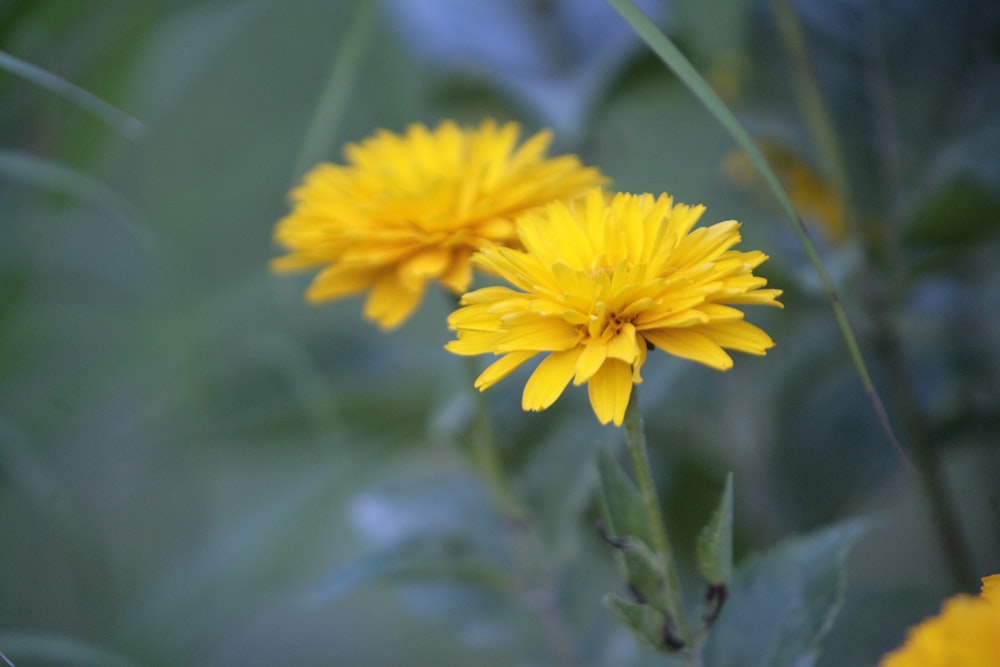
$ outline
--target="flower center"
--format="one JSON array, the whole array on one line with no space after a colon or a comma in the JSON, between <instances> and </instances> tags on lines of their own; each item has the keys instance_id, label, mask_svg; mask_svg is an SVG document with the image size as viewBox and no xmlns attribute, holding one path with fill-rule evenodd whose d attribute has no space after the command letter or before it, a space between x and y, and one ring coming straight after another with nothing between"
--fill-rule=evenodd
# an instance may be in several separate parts
<instances>
[{"instance_id":1,"label":"flower center","mask_svg":"<svg viewBox=\"0 0 1000 667\"><path fill-rule=\"evenodd\" d=\"M607 343L616 336L626 324L630 323L631 319L623 316L617 312L606 312L606 306L604 302L598 302L590 317L585 337L591 340L598 340L603 343Z\"/></svg>"}]
</instances>

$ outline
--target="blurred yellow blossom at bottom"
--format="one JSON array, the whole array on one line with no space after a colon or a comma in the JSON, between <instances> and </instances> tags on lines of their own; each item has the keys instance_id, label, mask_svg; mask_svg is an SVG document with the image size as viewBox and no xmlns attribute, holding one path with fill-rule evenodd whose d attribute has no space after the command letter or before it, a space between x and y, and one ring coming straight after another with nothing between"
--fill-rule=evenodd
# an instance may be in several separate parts
<instances>
[{"instance_id":1,"label":"blurred yellow blossom at bottom","mask_svg":"<svg viewBox=\"0 0 1000 667\"><path fill-rule=\"evenodd\" d=\"M1000 664L1000 573L983 579L982 594L977 597L961 594L946 600L939 615L925 620L910 630L907 640L903 646L884 657L878 667L993 667Z\"/></svg>"}]
</instances>

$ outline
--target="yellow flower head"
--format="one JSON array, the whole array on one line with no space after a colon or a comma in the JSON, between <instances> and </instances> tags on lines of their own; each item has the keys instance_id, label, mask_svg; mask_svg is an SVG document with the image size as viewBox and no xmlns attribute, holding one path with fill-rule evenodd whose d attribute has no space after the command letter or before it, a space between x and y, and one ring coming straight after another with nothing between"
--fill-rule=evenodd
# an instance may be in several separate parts
<instances>
[{"instance_id":1,"label":"yellow flower head","mask_svg":"<svg viewBox=\"0 0 1000 667\"><path fill-rule=\"evenodd\" d=\"M978 597L961 594L946 600L939 615L925 620L911 629L904 645L883 658L878 667L985 667L996 664L1000 657L1000 574L983 579L983 594Z\"/></svg>"},{"instance_id":2,"label":"yellow flower head","mask_svg":"<svg viewBox=\"0 0 1000 667\"><path fill-rule=\"evenodd\" d=\"M303 184L292 192L293 211L276 225L275 240L290 253L273 261L272 268L283 272L324 266L305 293L310 302L328 301L369 290L364 314L387 330L398 326L417 308L429 280L437 280L458 294L466 290L471 282L470 255L481 248L517 242L513 220L521 213L555 200L574 197L606 181L597 170L583 167L575 156L545 157L552 135L542 131L518 146L519 127L515 122L499 126L489 119L476 129L464 129L448 120L432 131L414 124L401 136L382 130L359 144L349 144L345 150L347 165L321 164L306 176Z\"/></svg>"},{"instance_id":3,"label":"yellow flower head","mask_svg":"<svg viewBox=\"0 0 1000 667\"><path fill-rule=\"evenodd\" d=\"M743 313L732 305L750 304L779 306L780 289L763 289L767 281L751 272L767 258L763 253L731 250L740 240L739 223L730 221L692 230L705 208L672 203L670 196L617 194L611 197L595 187L584 200L568 203L557 202L519 218L518 232L526 251L499 247L485 248L472 259L478 267L499 275L517 287L490 286L463 295L462 306L449 317L449 325L458 335L446 348L460 355L494 354L504 355L481 374L474 385L482 391L495 384L535 355L548 353L524 386L522 408L535 411L547 408L559 397L572 378L575 385L587 384L591 404L600 422L621 425L634 383L641 382L640 370L651 347L722 370L733 366L726 349L761 355L775 344L765 332L743 320Z\"/></svg>"}]
</instances>

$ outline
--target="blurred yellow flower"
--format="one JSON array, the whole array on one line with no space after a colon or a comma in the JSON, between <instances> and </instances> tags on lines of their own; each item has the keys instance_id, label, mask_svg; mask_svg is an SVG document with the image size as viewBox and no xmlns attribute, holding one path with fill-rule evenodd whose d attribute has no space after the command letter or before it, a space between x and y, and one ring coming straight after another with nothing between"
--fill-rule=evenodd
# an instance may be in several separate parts
<instances>
[{"instance_id":1,"label":"blurred yellow flower","mask_svg":"<svg viewBox=\"0 0 1000 667\"><path fill-rule=\"evenodd\" d=\"M534 411L546 409L559 397L572 378L575 385L587 384L591 404L600 422L621 425L634 383L641 382L640 370L651 347L725 371L733 365L726 349L760 355L775 344L765 332L746 321L733 305L754 304L779 306L780 289L763 289L767 281L751 272L768 258L762 253L730 250L740 241L739 223L731 220L691 231L705 207L674 204L668 195L608 195L596 187L582 201L554 203L518 219L518 232L526 251L500 247L486 248L473 257L474 264L511 282L518 290L502 286L485 287L462 296L462 306L447 321L458 337L445 347L458 355L503 354L477 378L475 386L482 391L498 382L535 355L548 353L527 381L521 407Z\"/></svg>"},{"instance_id":2,"label":"blurred yellow flower","mask_svg":"<svg viewBox=\"0 0 1000 667\"><path fill-rule=\"evenodd\" d=\"M517 242L513 219L519 214L552 201L581 195L587 188L607 182L596 169L583 167L575 156L546 157L552 134L541 131L518 146L519 126L515 123L500 125L489 119L473 130L446 120L433 130L414 124L401 136L382 130L360 143L345 147L346 166L323 163L312 170L291 194L294 209L276 225L274 239L290 253L271 262L278 272L323 267L305 293L310 302L321 302L369 291L364 313L386 330L400 325L419 305L428 281L435 280L459 294L467 289L471 281L470 255L479 248Z\"/></svg>"},{"instance_id":3,"label":"blurred yellow flower","mask_svg":"<svg viewBox=\"0 0 1000 667\"><path fill-rule=\"evenodd\" d=\"M1000 575L993 575L983 579L983 590L979 597L961 594L946 600L939 615L925 620L911 629L904 645L883 658L878 667L989 667L1000 663Z\"/></svg>"},{"instance_id":4,"label":"blurred yellow flower","mask_svg":"<svg viewBox=\"0 0 1000 667\"><path fill-rule=\"evenodd\" d=\"M847 219L840 193L836 192L827 178L804 157L792 148L778 141L761 140L759 147L778 177L795 207L804 218L820 225L832 241L843 241L848 236ZM741 150L730 154L723 163L723 172L735 183L744 188L755 187L763 181L750 159Z\"/></svg>"}]
</instances>

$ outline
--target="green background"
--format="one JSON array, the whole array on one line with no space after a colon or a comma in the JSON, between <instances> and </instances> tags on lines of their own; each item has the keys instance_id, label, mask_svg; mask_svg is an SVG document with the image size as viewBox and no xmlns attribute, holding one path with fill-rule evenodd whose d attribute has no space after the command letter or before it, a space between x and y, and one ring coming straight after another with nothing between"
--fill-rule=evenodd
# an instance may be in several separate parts
<instances>
[{"instance_id":1,"label":"green background","mask_svg":"<svg viewBox=\"0 0 1000 667\"><path fill-rule=\"evenodd\" d=\"M92 92L141 121L142 134L128 138L65 97L0 70L0 650L19 667L34 665L557 665L545 618L559 617L575 665L653 665L662 659L636 644L599 601L606 591L620 591L612 552L597 537L595 452L601 442L620 452L620 433L597 426L582 390L571 389L545 414L520 412L521 372L488 393L507 461L544 540L527 585L503 583L513 560L483 487L458 452L470 413L468 368L443 350L451 298L435 290L405 327L386 335L361 318L360 299L308 307L300 296L310 276L272 276L272 227L288 210L287 195L303 155L339 161L341 144L414 122L519 120L528 134L547 124L531 99L504 92L517 74L489 61L472 71L412 51L418 39L379 5L369 26L352 1L0 1L0 49ZM743 357L724 375L662 354L651 354L641 389L653 462L673 540L687 566L728 471L734 472L736 558L853 516L872 518L847 563L847 597L818 665L871 665L948 594L977 588L974 578L952 579L919 485L882 434L814 274L780 209L762 187L738 189L720 169L735 144L661 64L637 46L614 73L586 88L594 97L578 127L557 129L556 150L575 152L627 191L671 192L679 201L707 204L704 222L741 219L745 243L772 256L759 272L784 291L784 311L749 311L778 344L765 358ZM1000 571L1000 281L995 270L1000 226L1000 14L989 2L803 2L799 4L812 62L843 149L858 215L853 235L838 243L812 227L905 449L930 437L977 577ZM660 2L671 35L757 136L780 140L808 162L819 160L790 83L788 59L766 2ZM339 119L324 114L321 101L335 63L352 77ZM329 145L303 142L316 114L333 132ZM553 77L575 72L571 57ZM550 3L525 3L541 16ZM491 39L484 25L466 28Z\"/></svg>"}]
</instances>

